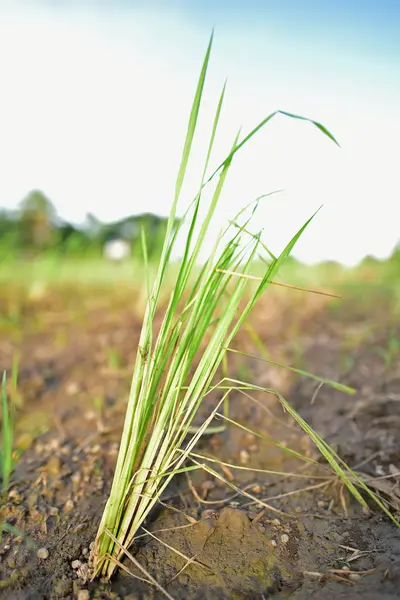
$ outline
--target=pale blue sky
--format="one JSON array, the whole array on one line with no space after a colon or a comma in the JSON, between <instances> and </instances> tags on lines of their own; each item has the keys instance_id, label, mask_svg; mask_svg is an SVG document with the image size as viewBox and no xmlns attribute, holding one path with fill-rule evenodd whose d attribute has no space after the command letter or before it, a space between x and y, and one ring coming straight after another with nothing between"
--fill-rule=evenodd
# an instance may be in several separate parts
<instances>
[{"instance_id":1,"label":"pale blue sky","mask_svg":"<svg viewBox=\"0 0 400 600\"><path fill-rule=\"evenodd\" d=\"M309 125L280 118L268 125L236 159L218 214L218 226L252 198L279 187L286 191L264 203L257 218L257 228L264 225L266 242L277 252L300 225L320 204L325 206L299 245L295 255L310 262L328 258L354 263L368 253L385 257L400 238L398 142L400 131L400 3L396 0L336 0L234 1L199 0L130 2L121 0L0 1L0 206L14 207L31 188L41 188L53 201L62 217L80 222L89 210L105 220L147 210L168 213L190 105L211 27L215 26L215 38L199 134L185 195L188 201L198 182L209 127L222 83L228 77L227 95L214 165L225 155L239 126L245 132L274 109L282 109L320 120L332 131L342 145L340 150Z\"/></svg>"}]
</instances>

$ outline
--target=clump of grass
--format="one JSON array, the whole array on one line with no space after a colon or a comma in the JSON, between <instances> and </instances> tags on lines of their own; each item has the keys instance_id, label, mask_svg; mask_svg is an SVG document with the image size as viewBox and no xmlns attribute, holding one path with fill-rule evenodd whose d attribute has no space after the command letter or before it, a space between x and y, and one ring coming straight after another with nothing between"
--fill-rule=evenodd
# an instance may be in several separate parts
<instances>
[{"instance_id":1,"label":"clump of grass","mask_svg":"<svg viewBox=\"0 0 400 600\"><path fill-rule=\"evenodd\" d=\"M237 135L227 156L207 179L207 173L226 91L224 86L218 103L198 192L176 229L175 218L195 133L212 43L211 37L202 68L192 108L164 244L158 269L153 285L147 280L148 297L134 370L131 390L111 492L98 531L93 555L94 573L110 577L136 536L138 530L175 474L197 466L184 466L191 450L212 421L214 410L199 428L193 428L191 424L204 398L214 389L213 380L231 342L252 309L281 267L311 219L293 237L279 256L275 256L261 241L261 232L253 234L248 231L249 222L261 199L252 202L236 216L222 232L200 269L197 264L201 248L207 243L210 225L234 156L263 126L280 113L289 117L309 121L336 143L332 135L319 123L280 111L273 112L243 138ZM183 256L158 335L154 336L153 325L174 244L184 221L189 225ZM204 188L212 183L216 183L204 218L200 221L200 209ZM253 278L249 272L260 253L265 259L265 268L261 278ZM145 264L147 259L146 240L144 234L142 242ZM229 388L218 405L226 398Z\"/></svg>"}]
</instances>

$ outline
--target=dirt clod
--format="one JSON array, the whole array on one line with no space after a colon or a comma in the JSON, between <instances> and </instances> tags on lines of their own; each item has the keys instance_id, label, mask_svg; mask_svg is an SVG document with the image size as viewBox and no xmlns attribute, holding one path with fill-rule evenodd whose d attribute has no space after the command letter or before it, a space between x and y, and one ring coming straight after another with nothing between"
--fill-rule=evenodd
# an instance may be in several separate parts
<instances>
[{"instance_id":1,"label":"dirt clod","mask_svg":"<svg viewBox=\"0 0 400 600\"><path fill-rule=\"evenodd\" d=\"M71 593L73 586L72 581L70 580L60 580L62 581L58 581L54 587L54 591L56 595L62 598L66 597L67 596Z\"/></svg>"},{"instance_id":2,"label":"dirt clod","mask_svg":"<svg viewBox=\"0 0 400 600\"><path fill-rule=\"evenodd\" d=\"M38 549L37 553L37 557L42 560L46 560L49 556L49 552L47 548L43 547L43 548Z\"/></svg>"}]
</instances>

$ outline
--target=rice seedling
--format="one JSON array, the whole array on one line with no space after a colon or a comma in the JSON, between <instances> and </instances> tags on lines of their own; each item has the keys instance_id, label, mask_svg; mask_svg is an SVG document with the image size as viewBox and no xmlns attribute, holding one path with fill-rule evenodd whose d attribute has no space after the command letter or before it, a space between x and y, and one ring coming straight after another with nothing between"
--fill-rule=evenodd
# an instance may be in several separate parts
<instances>
[{"instance_id":1,"label":"rice seedling","mask_svg":"<svg viewBox=\"0 0 400 600\"><path fill-rule=\"evenodd\" d=\"M104 395L100 395L93 398L93 404L95 412L96 424L97 429L100 433L106 430L104 419L105 407L105 399Z\"/></svg>"},{"instance_id":2,"label":"rice seedling","mask_svg":"<svg viewBox=\"0 0 400 600\"><path fill-rule=\"evenodd\" d=\"M14 420L10 410L7 393L6 384L6 371L4 371L2 378L1 400L2 414L1 412L2 430L2 437L0 447L0 462L2 481L2 493L5 494L8 490L11 474L14 466L13 451L14 425Z\"/></svg>"},{"instance_id":3,"label":"rice seedling","mask_svg":"<svg viewBox=\"0 0 400 600\"><path fill-rule=\"evenodd\" d=\"M14 354L12 363L11 378L11 392L12 404L18 409L22 407L23 403L23 398L18 389L18 381L19 363L20 357L16 354Z\"/></svg>"},{"instance_id":4,"label":"rice seedling","mask_svg":"<svg viewBox=\"0 0 400 600\"><path fill-rule=\"evenodd\" d=\"M210 226L234 157L271 119L279 114L311 123L337 144L335 139L320 123L289 113L277 111L269 115L242 139L237 135L227 156L211 174L207 176L225 94L224 84L217 107L204 166L197 193L176 228L175 218L195 134L212 44L211 36L201 71L192 107L164 243L158 268L152 286L148 275L146 283L148 296L134 369L131 389L112 487L99 527L92 556L93 577L100 574L109 579L135 539L141 526L173 477L178 473L206 467L193 459L188 463L192 449L212 422L219 408L226 400L231 390L247 384L226 378L221 385L215 384L214 379L234 338L256 303L277 274L314 215L296 233L279 256L275 256L261 240L261 232L254 234L249 231L249 224L261 198L249 203L223 230L200 267L198 266L200 251L207 242ZM173 248L183 223L189 224L184 251L158 334L154 332L155 315L164 292L164 286ZM329 463L360 502L365 503L338 459L304 421L281 399L284 407L310 436ZM217 389L223 390L223 395L200 427L192 427L193 420L204 399ZM260 256L264 256L265 266L261 278L251 276L251 269ZM214 184L205 217L199 219L205 191ZM142 245L145 265L147 261L146 236L142 235ZM217 414L229 424L229 418L224 410ZM352 390L334 384L347 393ZM295 373L308 374L294 368Z\"/></svg>"},{"instance_id":5,"label":"rice seedling","mask_svg":"<svg viewBox=\"0 0 400 600\"><path fill-rule=\"evenodd\" d=\"M93 398L93 403L98 419L102 419L104 415L104 409L105 399L103 395L100 395Z\"/></svg>"},{"instance_id":6,"label":"rice seedling","mask_svg":"<svg viewBox=\"0 0 400 600\"><path fill-rule=\"evenodd\" d=\"M121 368L122 364L121 358L119 353L116 349L112 348L108 348L107 351L107 360L108 368L112 371L117 371Z\"/></svg>"},{"instance_id":7,"label":"rice seedling","mask_svg":"<svg viewBox=\"0 0 400 600\"><path fill-rule=\"evenodd\" d=\"M389 332L389 336L386 347L376 347L373 351L377 354L382 358L385 364L386 368L390 368L394 362L398 357L400 353L400 340L397 336L396 328L392 327Z\"/></svg>"}]
</instances>

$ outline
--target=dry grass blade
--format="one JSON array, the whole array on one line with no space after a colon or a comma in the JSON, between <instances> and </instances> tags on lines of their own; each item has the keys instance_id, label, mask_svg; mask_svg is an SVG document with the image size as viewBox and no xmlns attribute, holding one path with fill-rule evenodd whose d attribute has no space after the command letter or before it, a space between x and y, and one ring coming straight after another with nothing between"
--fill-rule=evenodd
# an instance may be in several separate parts
<instances>
[{"instance_id":1,"label":"dry grass blade","mask_svg":"<svg viewBox=\"0 0 400 600\"><path fill-rule=\"evenodd\" d=\"M139 571L145 575L147 579L143 581L149 582L152 584L170 600L174 600L174 598L155 580L133 556L129 551L129 550L123 547L110 531L105 530L105 532L112 540L121 551L121 553L126 555L132 563ZM120 567L123 567L122 562L118 561ZM135 577L131 572L127 570L128 573Z\"/></svg>"},{"instance_id":2,"label":"dry grass blade","mask_svg":"<svg viewBox=\"0 0 400 600\"><path fill-rule=\"evenodd\" d=\"M282 282L270 281L270 284L273 285L304 292L311 293L328 297L340 299L341 296L332 293L306 288L285 283ZM261 281L262 279L261 277L252 275L245 275L241 273L237 273L233 271L224 270L223 272L231 275L235 277L242 277L250 280L257 281Z\"/></svg>"},{"instance_id":3,"label":"dry grass blade","mask_svg":"<svg viewBox=\"0 0 400 600\"><path fill-rule=\"evenodd\" d=\"M208 566L196 561L195 557L188 557L183 553L179 550L168 544L163 540L155 535L151 532L147 530L143 526L143 529L147 535L158 541L159 543L173 552L179 556L186 561L186 567L191 563L195 564L201 568L210 571L212 570Z\"/></svg>"},{"instance_id":4,"label":"dry grass blade","mask_svg":"<svg viewBox=\"0 0 400 600\"><path fill-rule=\"evenodd\" d=\"M287 478L291 477L296 478L311 479L309 478L318 479L322 479L326 480L327 478L325 475L324 477L320 476L307 474L285 472L255 468L239 465L234 464L225 462L210 456L191 452L190 456L215 463L221 466L226 466L230 468L230 469L234 469L258 473L274 475L278 475Z\"/></svg>"},{"instance_id":5,"label":"dry grass blade","mask_svg":"<svg viewBox=\"0 0 400 600\"><path fill-rule=\"evenodd\" d=\"M356 393L355 389L345 385L329 379L321 377L304 370L300 369L287 365L285 365L269 359L255 355L247 353L231 348L227 348L227 351L245 356L280 367L300 375L313 379L318 382L326 384L341 392L346 393L352 395Z\"/></svg>"},{"instance_id":6,"label":"dry grass blade","mask_svg":"<svg viewBox=\"0 0 400 600\"><path fill-rule=\"evenodd\" d=\"M201 464L193 458L190 458L193 462L204 469L208 473L227 485L229 487L235 491L238 495L242 495L252 500L257 504L264 507L272 512L273 512L285 517L289 517L293 516L272 506L268 504L262 500L251 494L244 489L237 486L225 478L219 473L205 464Z\"/></svg>"}]
</instances>

